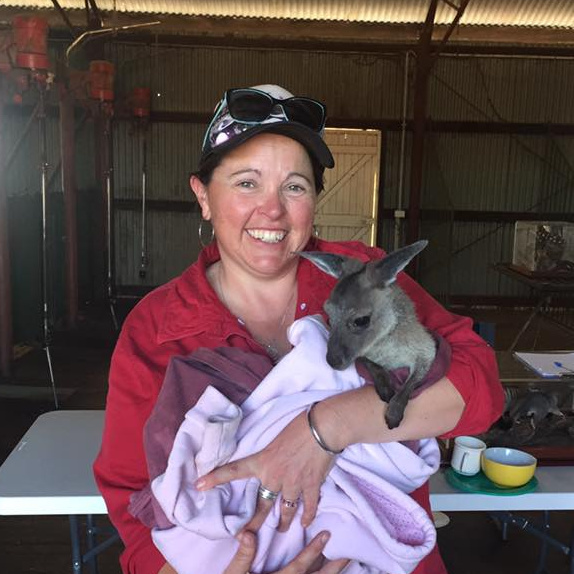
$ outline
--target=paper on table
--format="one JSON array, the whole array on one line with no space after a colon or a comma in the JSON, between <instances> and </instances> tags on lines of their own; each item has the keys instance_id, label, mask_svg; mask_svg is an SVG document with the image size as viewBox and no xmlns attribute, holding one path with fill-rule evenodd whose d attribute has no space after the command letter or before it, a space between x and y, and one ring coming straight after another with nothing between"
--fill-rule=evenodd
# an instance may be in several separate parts
<instances>
[{"instance_id":1,"label":"paper on table","mask_svg":"<svg viewBox=\"0 0 574 574\"><path fill-rule=\"evenodd\" d=\"M532 369L542 376L547 377L574 376L574 352L566 352L562 353L556 352L541 353L523 352L515 352L514 355Z\"/></svg>"}]
</instances>

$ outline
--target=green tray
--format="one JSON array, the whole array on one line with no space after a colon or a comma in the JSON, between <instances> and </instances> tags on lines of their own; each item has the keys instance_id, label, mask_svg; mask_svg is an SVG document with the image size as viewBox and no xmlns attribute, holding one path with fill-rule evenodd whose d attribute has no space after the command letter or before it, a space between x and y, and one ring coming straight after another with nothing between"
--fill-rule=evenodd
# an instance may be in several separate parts
<instances>
[{"instance_id":1,"label":"green tray","mask_svg":"<svg viewBox=\"0 0 574 574\"><path fill-rule=\"evenodd\" d=\"M450 466L445 472L445 476L448 483L453 487L461 491L500 496L512 496L524 494L534 491L538 487L538 482L535 476L527 483L521 487L511 488L499 487L485 476L482 471L473 476L465 476L457 474Z\"/></svg>"}]
</instances>

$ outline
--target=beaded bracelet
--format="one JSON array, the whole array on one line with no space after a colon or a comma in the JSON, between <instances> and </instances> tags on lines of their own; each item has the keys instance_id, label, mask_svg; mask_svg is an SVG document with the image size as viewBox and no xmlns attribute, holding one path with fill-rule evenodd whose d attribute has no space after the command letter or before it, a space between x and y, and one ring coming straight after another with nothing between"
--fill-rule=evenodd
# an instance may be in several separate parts
<instances>
[{"instance_id":1,"label":"beaded bracelet","mask_svg":"<svg viewBox=\"0 0 574 574\"><path fill-rule=\"evenodd\" d=\"M312 420L312 411L316 404L318 404L318 401L313 403L308 407L307 412L307 419L311 433L314 438L320 447L326 452L334 456L342 453L344 449L337 451L331 450L325 443L315 427Z\"/></svg>"}]
</instances>

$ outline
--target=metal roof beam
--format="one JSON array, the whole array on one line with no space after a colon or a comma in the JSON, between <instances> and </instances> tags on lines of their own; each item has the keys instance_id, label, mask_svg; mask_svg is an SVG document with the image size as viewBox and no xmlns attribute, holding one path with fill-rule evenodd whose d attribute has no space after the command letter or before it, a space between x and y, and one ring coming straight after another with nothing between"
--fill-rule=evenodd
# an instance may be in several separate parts
<instances>
[{"instance_id":1,"label":"metal roof beam","mask_svg":"<svg viewBox=\"0 0 574 574\"><path fill-rule=\"evenodd\" d=\"M418 239L420 224L420 209L423 174L425 126L429 76L435 59L432 55L431 50L432 37L438 0L430 0L428 11L416 50L415 67L416 65L413 110L413 132L411 150L411 170L408 217L407 242L411 243Z\"/></svg>"},{"instance_id":2,"label":"metal roof beam","mask_svg":"<svg viewBox=\"0 0 574 574\"><path fill-rule=\"evenodd\" d=\"M161 24L153 28L153 33L141 33L134 31L123 34L118 31L114 41L127 41L131 43L175 45L262 48L296 50L360 52L364 53L401 52L414 49L420 36L420 25L349 22L308 21L302 26L300 21L284 20L265 20L254 18L242 18L178 17L161 15ZM463 54L475 53L488 54L569 55L574 54L574 37L571 30L544 28L485 26L469 26L458 23L456 34L452 33L447 44L441 47L441 52ZM50 38L69 40L69 35L56 10L35 10L36 15L46 18L50 27ZM78 10L66 10L67 16L78 31L86 30L85 12ZM450 27L435 24L432 33L432 42L439 45ZM0 6L0 21L9 21L22 10ZM133 17L118 12L116 26L134 24Z\"/></svg>"},{"instance_id":3,"label":"metal roof beam","mask_svg":"<svg viewBox=\"0 0 574 574\"><path fill-rule=\"evenodd\" d=\"M453 32L457 26L466 9L468 5L470 0L462 0L462 1L453 20L446 31L438 47L436 48L432 64L433 65L439 55L451 36Z\"/></svg>"},{"instance_id":4,"label":"metal roof beam","mask_svg":"<svg viewBox=\"0 0 574 574\"><path fill-rule=\"evenodd\" d=\"M65 23L71 34L74 39L77 35L75 28L64 10L59 3L58 0L52 0L52 3L60 16Z\"/></svg>"}]
</instances>

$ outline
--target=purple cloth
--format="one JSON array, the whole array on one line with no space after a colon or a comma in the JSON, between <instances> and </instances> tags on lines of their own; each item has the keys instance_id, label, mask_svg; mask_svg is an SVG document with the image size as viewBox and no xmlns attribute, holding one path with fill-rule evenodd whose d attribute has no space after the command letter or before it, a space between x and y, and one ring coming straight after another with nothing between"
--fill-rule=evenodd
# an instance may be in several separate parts
<instances>
[{"instance_id":1,"label":"purple cloth","mask_svg":"<svg viewBox=\"0 0 574 574\"><path fill-rule=\"evenodd\" d=\"M130 501L129 512L150 528L157 527L166 528L172 525L151 493L150 482L165 471L176 434L185 418L185 413L192 408L208 386L214 387L235 404L241 404L265 377L273 367L271 361L266 357L234 348L223 347L214 350L203 348L198 349L186 357L175 357L169 362L163 385L153 410L145 426L143 439L150 481L146 488L132 495Z\"/></svg>"}]
</instances>

